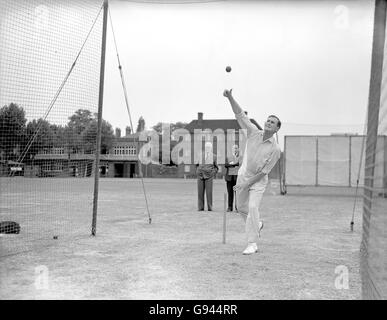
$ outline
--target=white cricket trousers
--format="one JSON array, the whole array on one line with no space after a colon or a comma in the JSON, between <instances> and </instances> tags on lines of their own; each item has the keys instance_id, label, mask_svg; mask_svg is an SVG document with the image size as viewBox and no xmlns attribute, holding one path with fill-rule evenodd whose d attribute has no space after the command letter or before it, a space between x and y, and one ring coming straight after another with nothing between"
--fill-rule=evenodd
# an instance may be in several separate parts
<instances>
[{"instance_id":1,"label":"white cricket trousers","mask_svg":"<svg viewBox=\"0 0 387 320\"><path fill-rule=\"evenodd\" d=\"M239 213L245 221L245 230L247 238L248 243L254 243L258 242L258 235L260 216L259 207L268 182L267 174L262 180L256 183L248 189L238 190L236 194L237 201L236 205ZM245 181L245 178L242 176L238 176L238 183Z\"/></svg>"}]
</instances>

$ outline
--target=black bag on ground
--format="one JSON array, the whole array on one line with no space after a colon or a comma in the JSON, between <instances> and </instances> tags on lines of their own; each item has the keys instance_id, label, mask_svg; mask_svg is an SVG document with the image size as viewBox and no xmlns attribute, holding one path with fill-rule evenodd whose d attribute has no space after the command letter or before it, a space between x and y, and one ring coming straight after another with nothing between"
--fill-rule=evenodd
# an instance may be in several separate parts
<instances>
[{"instance_id":1,"label":"black bag on ground","mask_svg":"<svg viewBox=\"0 0 387 320\"><path fill-rule=\"evenodd\" d=\"M19 234L20 232L20 226L17 222L9 221L3 221L1 222L0 223L0 233L7 234Z\"/></svg>"}]
</instances>

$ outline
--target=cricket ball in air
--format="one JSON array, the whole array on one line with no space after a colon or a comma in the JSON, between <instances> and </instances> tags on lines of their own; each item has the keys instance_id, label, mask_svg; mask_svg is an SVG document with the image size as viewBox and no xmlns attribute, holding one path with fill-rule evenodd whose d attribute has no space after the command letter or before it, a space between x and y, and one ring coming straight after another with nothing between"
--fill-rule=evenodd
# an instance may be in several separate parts
<instances>
[{"instance_id":1,"label":"cricket ball in air","mask_svg":"<svg viewBox=\"0 0 387 320\"><path fill-rule=\"evenodd\" d=\"M232 70L230 66L227 66L226 69L227 72L231 72L231 70Z\"/></svg>"}]
</instances>

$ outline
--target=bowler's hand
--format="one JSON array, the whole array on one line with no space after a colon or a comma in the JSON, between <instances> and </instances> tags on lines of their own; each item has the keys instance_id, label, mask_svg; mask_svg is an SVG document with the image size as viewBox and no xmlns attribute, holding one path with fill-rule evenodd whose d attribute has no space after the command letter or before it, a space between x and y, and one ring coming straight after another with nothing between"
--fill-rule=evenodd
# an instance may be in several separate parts
<instances>
[{"instance_id":1,"label":"bowler's hand","mask_svg":"<svg viewBox=\"0 0 387 320\"><path fill-rule=\"evenodd\" d=\"M247 182L243 182L245 183L241 183L237 184L233 187L234 191L238 191L238 190L240 191L248 188L249 186Z\"/></svg>"},{"instance_id":2,"label":"bowler's hand","mask_svg":"<svg viewBox=\"0 0 387 320\"><path fill-rule=\"evenodd\" d=\"M227 90L229 89L225 89L223 93L223 96L227 98L231 98L232 96L232 90L234 89Z\"/></svg>"}]
</instances>

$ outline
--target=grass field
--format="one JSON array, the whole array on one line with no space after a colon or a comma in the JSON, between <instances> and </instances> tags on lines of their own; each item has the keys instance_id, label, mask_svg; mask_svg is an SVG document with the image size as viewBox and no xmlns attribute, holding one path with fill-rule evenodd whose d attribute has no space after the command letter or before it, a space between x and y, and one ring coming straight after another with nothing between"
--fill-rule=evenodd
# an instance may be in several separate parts
<instances>
[{"instance_id":1,"label":"grass field","mask_svg":"<svg viewBox=\"0 0 387 320\"><path fill-rule=\"evenodd\" d=\"M286 196L278 195L278 187L268 188L261 204L261 216L265 223L257 254L244 257L241 253L245 246L244 224L236 213L227 213L227 242L222 245L223 198L225 183L222 179L214 182L214 212L197 212L196 180L145 179L153 224L148 224L140 179L101 179L96 237L90 237L92 192L93 179L33 179L15 178L10 184L1 181L0 208L0 220L18 219L23 227L20 235L1 235L0 240L0 299L360 299L359 251L361 236L361 220L362 204L360 198L356 210L355 231L351 234L349 227L354 199L354 189L334 188L289 188ZM345 265L349 271L349 289L335 288L335 267ZM48 269L48 285L44 287L35 285L40 265ZM53 235L58 235L58 240L53 240Z\"/></svg>"}]
</instances>

